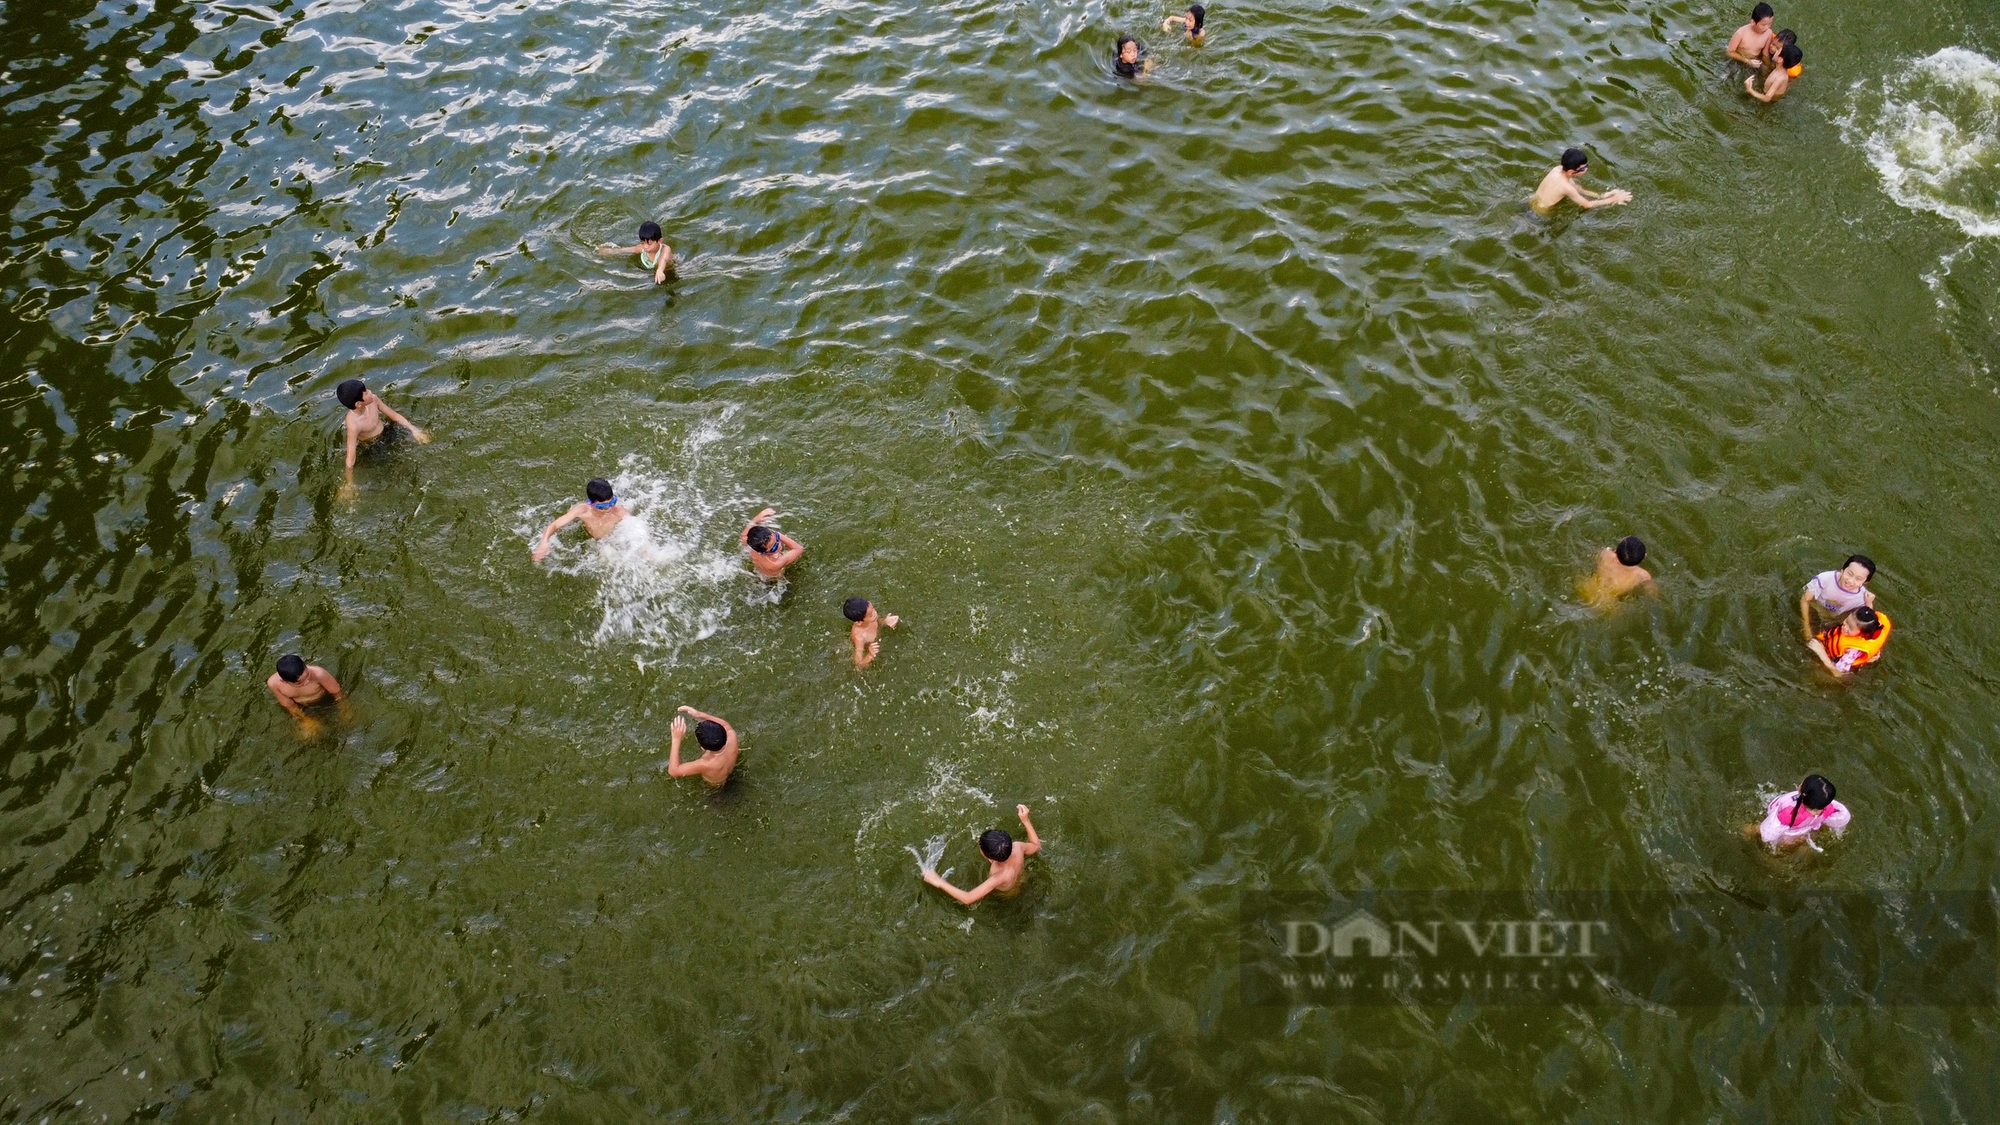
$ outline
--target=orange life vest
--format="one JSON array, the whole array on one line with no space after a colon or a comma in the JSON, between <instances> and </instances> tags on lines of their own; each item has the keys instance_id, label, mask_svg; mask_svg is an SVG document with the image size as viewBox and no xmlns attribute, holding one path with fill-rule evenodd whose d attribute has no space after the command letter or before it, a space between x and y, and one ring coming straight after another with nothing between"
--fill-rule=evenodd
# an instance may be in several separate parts
<instances>
[{"instance_id":1,"label":"orange life vest","mask_svg":"<svg viewBox=\"0 0 2000 1125\"><path fill-rule=\"evenodd\" d=\"M1849 651L1858 653L1852 666L1857 668L1870 662L1878 657L1889 636L1892 626L1887 614L1877 613L1882 628L1873 639L1860 634L1846 635L1838 625L1818 636L1830 659L1837 662Z\"/></svg>"}]
</instances>

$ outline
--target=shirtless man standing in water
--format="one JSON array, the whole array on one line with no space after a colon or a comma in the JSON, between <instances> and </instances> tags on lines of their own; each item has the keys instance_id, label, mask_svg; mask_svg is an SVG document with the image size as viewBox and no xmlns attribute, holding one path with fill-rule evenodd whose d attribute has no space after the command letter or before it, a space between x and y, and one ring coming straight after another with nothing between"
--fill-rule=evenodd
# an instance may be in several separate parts
<instances>
[{"instance_id":1,"label":"shirtless man standing in water","mask_svg":"<svg viewBox=\"0 0 2000 1125\"><path fill-rule=\"evenodd\" d=\"M429 435L386 404L358 378L342 381L336 388L336 397L345 409L346 448L344 493L351 495L354 489L354 471L359 447L386 437L389 423L399 424L408 430L413 438L420 443L430 443Z\"/></svg>"},{"instance_id":2,"label":"shirtless man standing in water","mask_svg":"<svg viewBox=\"0 0 2000 1125\"><path fill-rule=\"evenodd\" d=\"M1537 213L1546 216L1564 199L1569 199L1585 210L1631 202L1632 194L1620 188L1598 194L1579 188L1575 181L1587 173L1588 156L1581 148L1569 148L1562 155L1559 165L1550 170L1531 197L1530 204Z\"/></svg>"},{"instance_id":3,"label":"shirtless man standing in water","mask_svg":"<svg viewBox=\"0 0 2000 1125\"><path fill-rule=\"evenodd\" d=\"M610 483L602 479L591 479L586 486L587 501L574 505L545 529L532 553L533 560L540 561L550 553L552 537L570 523L581 521L593 539L600 540L608 536L629 513L618 500Z\"/></svg>"},{"instance_id":4,"label":"shirtless man standing in water","mask_svg":"<svg viewBox=\"0 0 2000 1125\"><path fill-rule=\"evenodd\" d=\"M330 701L344 702L344 693L338 681L324 668L309 664L296 654L286 654L277 661L275 673L268 678L267 686L277 700L300 724L301 732L309 736L319 732L320 722L304 710Z\"/></svg>"}]
</instances>

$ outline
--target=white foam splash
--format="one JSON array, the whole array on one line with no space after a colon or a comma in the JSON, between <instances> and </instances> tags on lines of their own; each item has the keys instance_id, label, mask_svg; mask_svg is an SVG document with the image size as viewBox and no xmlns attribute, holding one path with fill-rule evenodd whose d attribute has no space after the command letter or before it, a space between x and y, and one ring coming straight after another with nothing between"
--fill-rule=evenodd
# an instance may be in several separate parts
<instances>
[{"instance_id":1,"label":"white foam splash","mask_svg":"<svg viewBox=\"0 0 2000 1125\"><path fill-rule=\"evenodd\" d=\"M920 872L935 872L945 852L949 836L941 833L928 839L921 854L913 845L905 845L905 849L915 858L919 866ZM943 873L947 878L951 872L947 871Z\"/></svg>"},{"instance_id":2,"label":"white foam splash","mask_svg":"<svg viewBox=\"0 0 2000 1125\"><path fill-rule=\"evenodd\" d=\"M604 539L593 543L572 531L572 541L552 555L557 572L595 578L602 617L593 637L594 643L636 642L671 663L683 647L716 634L729 616L736 591L749 579L728 536L708 526L714 516L734 501L712 501L704 488L704 451L723 436L713 420L691 433L665 469L638 453L624 456L610 481L631 514ZM538 533L549 512L532 513L533 535Z\"/></svg>"},{"instance_id":3,"label":"white foam splash","mask_svg":"<svg viewBox=\"0 0 2000 1125\"><path fill-rule=\"evenodd\" d=\"M1948 47L1913 63L1907 71L1887 78L1879 90L1856 85L1852 110L1840 123L1844 139L1860 146L1882 179L1885 192L1902 207L1950 218L1972 237L2000 237L2000 62L1961 47Z\"/></svg>"}]
</instances>

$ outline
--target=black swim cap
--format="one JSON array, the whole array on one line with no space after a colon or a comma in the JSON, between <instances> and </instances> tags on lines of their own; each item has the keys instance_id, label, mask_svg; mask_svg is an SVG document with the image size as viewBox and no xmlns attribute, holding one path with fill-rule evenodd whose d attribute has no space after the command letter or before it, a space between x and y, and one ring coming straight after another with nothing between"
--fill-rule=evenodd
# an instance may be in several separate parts
<instances>
[{"instance_id":1,"label":"black swim cap","mask_svg":"<svg viewBox=\"0 0 2000 1125\"><path fill-rule=\"evenodd\" d=\"M1646 557L1646 546L1637 536L1627 536L1620 540L1615 546L1615 554L1619 562L1626 566L1636 566Z\"/></svg>"},{"instance_id":2,"label":"black swim cap","mask_svg":"<svg viewBox=\"0 0 2000 1125\"><path fill-rule=\"evenodd\" d=\"M1561 167L1567 171L1575 171L1586 166L1588 162L1588 157L1584 150L1580 148L1573 147L1565 150L1561 157Z\"/></svg>"},{"instance_id":3,"label":"black swim cap","mask_svg":"<svg viewBox=\"0 0 2000 1125\"><path fill-rule=\"evenodd\" d=\"M337 385L336 396L345 409L356 409L367 389L364 382L359 379L348 379Z\"/></svg>"},{"instance_id":4,"label":"black swim cap","mask_svg":"<svg viewBox=\"0 0 2000 1125\"><path fill-rule=\"evenodd\" d=\"M726 729L720 724L712 720L701 720L696 724L695 735L697 743L706 751L718 751L726 745L727 737Z\"/></svg>"},{"instance_id":5,"label":"black swim cap","mask_svg":"<svg viewBox=\"0 0 2000 1125\"><path fill-rule=\"evenodd\" d=\"M640 241L659 240L663 237L661 227L654 221L644 221L639 228L639 237Z\"/></svg>"},{"instance_id":6,"label":"black swim cap","mask_svg":"<svg viewBox=\"0 0 2000 1125\"><path fill-rule=\"evenodd\" d=\"M280 657L276 664L276 670L281 679L295 684L305 673L307 666L303 658L295 654L288 654Z\"/></svg>"},{"instance_id":7,"label":"black swim cap","mask_svg":"<svg viewBox=\"0 0 2000 1125\"><path fill-rule=\"evenodd\" d=\"M988 859L996 862L1004 861L1010 857L1013 844L1012 837L1003 829L994 829L984 832L979 839L979 845L982 852Z\"/></svg>"},{"instance_id":8,"label":"black swim cap","mask_svg":"<svg viewBox=\"0 0 2000 1125\"><path fill-rule=\"evenodd\" d=\"M864 620L870 607L870 603L867 599L857 596L846 599L843 605L843 614L850 621L858 623Z\"/></svg>"},{"instance_id":9,"label":"black swim cap","mask_svg":"<svg viewBox=\"0 0 2000 1125\"><path fill-rule=\"evenodd\" d=\"M588 481L586 487L586 494L589 500L596 503L606 502L614 499L615 493L611 483L598 477Z\"/></svg>"}]
</instances>

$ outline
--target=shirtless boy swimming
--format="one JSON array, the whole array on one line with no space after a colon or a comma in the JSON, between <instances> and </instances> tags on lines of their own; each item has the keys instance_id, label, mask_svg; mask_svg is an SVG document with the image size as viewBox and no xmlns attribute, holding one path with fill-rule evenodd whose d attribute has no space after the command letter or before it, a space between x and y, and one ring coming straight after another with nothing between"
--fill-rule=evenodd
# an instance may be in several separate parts
<instances>
[{"instance_id":1,"label":"shirtless boy swimming","mask_svg":"<svg viewBox=\"0 0 2000 1125\"><path fill-rule=\"evenodd\" d=\"M1653 576L1639 564L1646 558L1646 546L1637 536L1626 536L1613 547L1602 549L1598 554L1596 572L1583 583L1584 596L1589 603L1600 608L1608 607L1630 591L1653 585Z\"/></svg>"},{"instance_id":2,"label":"shirtless boy swimming","mask_svg":"<svg viewBox=\"0 0 2000 1125\"><path fill-rule=\"evenodd\" d=\"M1017 805L1017 815L1027 834L1027 841L1017 844L1005 830L995 829L983 833L979 839L980 850L990 864L989 878L969 891L960 890L934 871L926 868L921 871L922 881L945 892L962 904L969 905L997 891L1004 897L1016 893L1023 877L1026 857L1039 851L1041 844L1037 833L1030 820L1028 805Z\"/></svg>"},{"instance_id":3,"label":"shirtless boy swimming","mask_svg":"<svg viewBox=\"0 0 2000 1125\"><path fill-rule=\"evenodd\" d=\"M1566 198L1585 210L1631 202L1632 196L1628 191L1616 189L1599 194L1583 190L1574 182L1588 172L1588 156L1581 148L1568 148L1562 155L1559 165L1549 171L1531 197L1530 204L1538 214L1547 215Z\"/></svg>"},{"instance_id":4,"label":"shirtless boy swimming","mask_svg":"<svg viewBox=\"0 0 2000 1125\"><path fill-rule=\"evenodd\" d=\"M409 430L412 437L420 443L427 443L431 440L428 434L391 408L358 378L342 381L336 388L336 397L345 409L346 450L344 490L351 492L354 486L353 474L359 446L384 437L389 423L398 424Z\"/></svg>"},{"instance_id":5,"label":"shirtless boy swimming","mask_svg":"<svg viewBox=\"0 0 2000 1125\"><path fill-rule=\"evenodd\" d=\"M722 787L739 759L740 750L737 734L726 721L683 704L672 723L668 773L673 778L699 776L712 788ZM680 749L687 730L687 719L690 715L696 720L695 737L703 752L698 759L683 763L680 758Z\"/></svg>"},{"instance_id":6,"label":"shirtless boy swimming","mask_svg":"<svg viewBox=\"0 0 2000 1125\"><path fill-rule=\"evenodd\" d=\"M616 256L637 253L642 267L653 272L656 285L664 283L667 272L673 260L672 250L663 241L662 230L656 222L646 221L640 225L637 245L627 247L601 246L597 252L604 256Z\"/></svg>"},{"instance_id":7,"label":"shirtless boy swimming","mask_svg":"<svg viewBox=\"0 0 2000 1125\"><path fill-rule=\"evenodd\" d=\"M1779 64L1765 76L1762 91L1757 88L1755 75L1746 78L1744 84L1746 91L1751 96L1767 104L1776 101L1788 92L1793 68L1802 68L1802 51L1795 45L1786 44L1780 50L1778 56Z\"/></svg>"},{"instance_id":8,"label":"shirtless boy swimming","mask_svg":"<svg viewBox=\"0 0 2000 1125\"><path fill-rule=\"evenodd\" d=\"M762 523L776 514L775 509L767 507L758 513L744 529L738 541L748 548L753 568L764 578L774 580L782 578L786 567L803 555L803 545Z\"/></svg>"},{"instance_id":9,"label":"shirtless boy swimming","mask_svg":"<svg viewBox=\"0 0 2000 1125\"><path fill-rule=\"evenodd\" d=\"M286 654L277 661L276 670L267 680L267 687L285 709L299 721L302 730L309 735L319 730L319 721L304 710L330 701L339 702L344 701L344 693L338 681L324 668L309 664L296 654Z\"/></svg>"},{"instance_id":10,"label":"shirtless boy swimming","mask_svg":"<svg viewBox=\"0 0 2000 1125\"><path fill-rule=\"evenodd\" d=\"M548 525L531 554L536 562L546 558L550 551L552 537L570 523L581 521L593 539L600 540L608 536L629 513L618 500L610 483L600 477L587 482L586 490L587 502L577 503Z\"/></svg>"},{"instance_id":11,"label":"shirtless boy swimming","mask_svg":"<svg viewBox=\"0 0 2000 1125\"><path fill-rule=\"evenodd\" d=\"M1726 54L1730 59L1749 65L1759 65L1773 34L1772 27L1775 17L1774 10L1768 2L1758 2L1752 10L1749 22L1735 31L1726 47Z\"/></svg>"},{"instance_id":12,"label":"shirtless boy swimming","mask_svg":"<svg viewBox=\"0 0 2000 1125\"><path fill-rule=\"evenodd\" d=\"M867 598L851 597L844 602L843 614L852 624L850 632L854 650L854 663L857 668L866 668L880 652L879 627L885 625L893 630L901 619L896 615L878 616L877 610Z\"/></svg>"}]
</instances>

